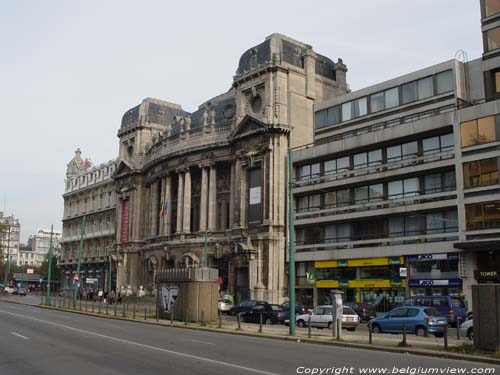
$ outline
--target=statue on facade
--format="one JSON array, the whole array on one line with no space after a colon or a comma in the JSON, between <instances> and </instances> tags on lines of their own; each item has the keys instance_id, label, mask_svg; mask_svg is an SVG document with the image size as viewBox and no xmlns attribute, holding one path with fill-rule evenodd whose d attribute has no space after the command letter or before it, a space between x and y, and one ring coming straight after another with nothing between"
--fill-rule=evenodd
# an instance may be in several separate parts
<instances>
[{"instance_id":1,"label":"statue on facade","mask_svg":"<svg viewBox=\"0 0 500 375\"><path fill-rule=\"evenodd\" d=\"M203 126L207 126L208 124L208 118L209 116L207 111L206 109L203 113L202 117L203 121Z\"/></svg>"},{"instance_id":2,"label":"statue on facade","mask_svg":"<svg viewBox=\"0 0 500 375\"><path fill-rule=\"evenodd\" d=\"M145 296L146 294L146 293L143 286L141 286L143 285L139 286L139 289L137 293L137 297L141 297L141 298Z\"/></svg>"},{"instance_id":3,"label":"statue on facade","mask_svg":"<svg viewBox=\"0 0 500 375\"><path fill-rule=\"evenodd\" d=\"M215 121L216 115L216 113L214 109L212 109L210 113L211 119L211 125L215 125L216 123L216 119Z\"/></svg>"},{"instance_id":4,"label":"statue on facade","mask_svg":"<svg viewBox=\"0 0 500 375\"><path fill-rule=\"evenodd\" d=\"M129 286L128 284L126 291L126 296L132 296L134 294L132 289L130 284Z\"/></svg>"},{"instance_id":5,"label":"statue on facade","mask_svg":"<svg viewBox=\"0 0 500 375\"><path fill-rule=\"evenodd\" d=\"M190 130L191 126L191 119L190 115L189 115L185 117L185 124L186 130Z\"/></svg>"}]
</instances>

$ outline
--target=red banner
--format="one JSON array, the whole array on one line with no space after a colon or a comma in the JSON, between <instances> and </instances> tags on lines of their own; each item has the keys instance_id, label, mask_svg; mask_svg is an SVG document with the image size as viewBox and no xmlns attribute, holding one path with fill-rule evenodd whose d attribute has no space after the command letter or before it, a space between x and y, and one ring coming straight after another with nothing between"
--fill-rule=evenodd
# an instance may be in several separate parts
<instances>
[{"instance_id":1,"label":"red banner","mask_svg":"<svg viewBox=\"0 0 500 375\"><path fill-rule=\"evenodd\" d=\"M121 243L125 243L128 242L129 238L129 200L125 200L123 201L122 202L122 211L121 232Z\"/></svg>"}]
</instances>

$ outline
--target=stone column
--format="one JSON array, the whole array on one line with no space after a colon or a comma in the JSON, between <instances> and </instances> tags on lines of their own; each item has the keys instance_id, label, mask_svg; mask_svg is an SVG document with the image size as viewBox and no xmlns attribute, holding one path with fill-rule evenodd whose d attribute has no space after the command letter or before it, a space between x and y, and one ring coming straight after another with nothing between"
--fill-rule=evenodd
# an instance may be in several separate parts
<instances>
[{"instance_id":1,"label":"stone column","mask_svg":"<svg viewBox=\"0 0 500 375\"><path fill-rule=\"evenodd\" d=\"M209 188L208 211L208 231L215 231L217 224L216 225L217 211L216 193L217 185L217 175L216 164L214 163L210 165L210 177Z\"/></svg>"},{"instance_id":2,"label":"stone column","mask_svg":"<svg viewBox=\"0 0 500 375\"><path fill-rule=\"evenodd\" d=\"M184 202L183 207L184 205L183 218L183 233L190 233L190 229L191 207L191 180L189 168L184 172Z\"/></svg>"},{"instance_id":3,"label":"stone column","mask_svg":"<svg viewBox=\"0 0 500 375\"><path fill-rule=\"evenodd\" d=\"M153 236L157 236L158 234L159 209L159 181L155 180L152 185L152 210L151 221L152 219L151 226L151 235Z\"/></svg>"},{"instance_id":4,"label":"stone column","mask_svg":"<svg viewBox=\"0 0 500 375\"><path fill-rule=\"evenodd\" d=\"M161 179L160 184L159 205L159 211L162 210L162 203L164 206L165 186L165 177ZM159 223L159 229L158 231L160 236L164 235L164 229L165 216L160 216L158 211Z\"/></svg>"},{"instance_id":5,"label":"stone column","mask_svg":"<svg viewBox=\"0 0 500 375\"><path fill-rule=\"evenodd\" d=\"M247 226L247 207L248 203L247 194L247 170L245 166L241 166L240 177L240 219L239 223L242 228Z\"/></svg>"},{"instance_id":6,"label":"stone column","mask_svg":"<svg viewBox=\"0 0 500 375\"><path fill-rule=\"evenodd\" d=\"M203 232L207 229L207 211L208 189L208 171L205 166L201 165L202 175L201 182L201 186L200 209L200 223L199 230Z\"/></svg>"},{"instance_id":7,"label":"stone column","mask_svg":"<svg viewBox=\"0 0 500 375\"><path fill-rule=\"evenodd\" d=\"M182 221L183 214L183 210L184 188L184 173L179 171L178 176L178 182L177 203L177 213L176 230L177 234L182 232L182 227L183 219Z\"/></svg>"},{"instance_id":8,"label":"stone column","mask_svg":"<svg viewBox=\"0 0 500 375\"><path fill-rule=\"evenodd\" d=\"M238 228L240 225L240 214L241 204L240 206L241 198L241 182L240 184L241 176L241 165L239 160L236 160L234 168L235 173L234 174L234 195L233 193L234 200L233 223L235 228Z\"/></svg>"},{"instance_id":9,"label":"stone column","mask_svg":"<svg viewBox=\"0 0 500 375\"><path fill-rule=\"evenodd\" d=\"M228 220L229 220L228 225L230 229L233 227L234 219L233 220L234 215L235 199L235 164L231 163L230 185L229 215Z\"/></svg>"},{"instance_id":10,"label":"stone column","mask_svg":"<svg viewBox=\"0 0 500 375\"><path fill-rule=\"evenodd\" d=\"M169 236L171 233L172 207L171 196L171 175L167 175L165 178L165 190L164 194L165 194L164 198L167 203L167 211L165 212L164 221L164 235Z\"/></svg>"}]
</instances>

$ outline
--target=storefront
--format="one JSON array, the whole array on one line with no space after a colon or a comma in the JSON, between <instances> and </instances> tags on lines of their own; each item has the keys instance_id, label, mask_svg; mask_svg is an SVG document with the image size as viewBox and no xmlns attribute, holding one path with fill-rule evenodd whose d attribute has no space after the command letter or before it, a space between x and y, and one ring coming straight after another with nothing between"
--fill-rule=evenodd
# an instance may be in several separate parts
<instances>
[{"instance_id":1,"label":"storefront","mask_svg":"<svg viewBox=\"0 0 500 375\"><path fill-rule=\"evenodd\" d=\"M452 253L424 254L408 256L406 260L409 269L408 282L410 296L463 296L463 287L459 269L460 258L458 253L454 252Z\"/></svg>"},{"instance_id":2,"label":"storefront","mask_svg":"<svg viewBox=\"0 0 500 375\"><path fill-rule=\"evenodd\" d=\"M341 289L344 293L344 302L364 302L373 304L378 311L388 311L397 305L404 302L406 282L402 277L402 271L404 267L404 257L385 257L383 258L372 258L329 261L315 261L316 275L316 305L331 304L329 293L331 289Z\"/></svg>"}]
</instances>

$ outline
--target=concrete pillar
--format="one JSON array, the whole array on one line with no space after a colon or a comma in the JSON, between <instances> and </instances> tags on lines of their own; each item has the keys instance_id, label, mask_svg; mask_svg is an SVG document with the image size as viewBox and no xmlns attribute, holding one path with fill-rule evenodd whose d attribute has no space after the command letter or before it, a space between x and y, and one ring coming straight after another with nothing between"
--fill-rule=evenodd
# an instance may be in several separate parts
<instances>
[{"instance_id":1,"label":"concrete pillar","mask_svg":"<svg viewBox=\"0 0 500 375\"><path fill-rule=\"evenodd\" d=\"M235 164L231 163L230 185L230 189L229 214L228 221L229 219L228 226L230 228L232 228L234 223L234 218L235 196Z\"/></svg>"},{"instance_id":2,"label":"concrete pillar","mask_svg":"<svg viewBox=\"0 0 500 375\"><path fill-rule=\"evenodd\" d=\"M177 214L176 231L177 233L181 233L183 228L182 226L183 222L183 211L184 189L184 174L183 172L179 172L178 177L178 182L177 203Z\"/></svg>"},{"instance_id":3,"label":"concrete pillar","mask_svg":"<svg viewBox=\"0 0 500 375\"><path fill-rule=\"evenodd\" d=\"M167 175L165 178L164 196L165 202L166 200L167 209L164 215L164 232L163 230L164 235L169 236L171 233L172 207L171 196L171 186L172 182L171 179L171 175Z\"/></svg>"},{"instance_id":4,"label":"concrete pillar","mask_svg":"<svg viewBox=\"0 0 500 375\"><path fill-rule=\"evenodd\" d=\"M239 160L236 160L234 170L235 170L234 185L234 193L233 195L234 199L233 216L234 214L233 221L234 225L237 229L240 225L240 211L241 207L240 203L241 199L241 165Z\"/></svg>"},{"instance_id":5,"label":"concrete pillar","mask_svg":"<svg viewBox=\"0 0 500 375\"><path fill-rule=\"evenodd\" d=\"M157 180L153 182L152 187L152 204L151 227L151 235L153 236L157 236L158 234L159 209L159 181Z\"/></svg>"},{"instance_id":6,"label":"concrete pillar","mask_svg":"<svg viewBox=\"0 0 500 375\"><path fill-rule=\"evenodd\" d=\"M214 163L210 165L210 175L209 188L208 211L208 230L215 231L217 226L216 222L217 214L217 197L216 193L217 185L217 175L216 164Z\"/></svg>"},{"instance_id":7,"label":"concrete pillar","mask_svg":"<svg viewBox=\"0 0 500 375\"><path fill-rule=\"evenodd\" d=\"M208 191L208 172L207 168L201 165L202 176L201 177L201 185L200 208L200 221L199 230L204 232L207 228L207 217Z\"/></svg>"},{"instance_id":8,"label":"concrete pillar","mask_svg":"<svg viewBox=\"0 0 500 375\"><path fill-rule=\"evenodd\" d=\"M186 169L184 176L184 202L183 207L184 205L183 218L183 233L190 233L191 203L191 178L189 169Z\"/></svg>"},{"instance_id":9,"label":"concrete pillar","mask_svg":"<svg viewBox=\"0 0 500 375\"><path fill-rule=\"evenodd\" d=\"M162 205L164 205L165 193L165 177L160 180L159 206L159 210L158 214L159 220L159 228L158 232L160 236L164 236L164 228L165 216L160 216L159 213L162 209Z\"/></svg>"},{"instance_id":10,"label":"concrete pillar","mask_svg":"<svg viewBox=\"0 0 500 375\"><path fill-rule=\"evenodd\" d=\"M247 171L246 167L241 166L240 177L240 220L239 222L241 227L243 228L247 226L247 203L248 205L247 192L248 189L247 185L248 181L247 180Z\"/></svg>"}]
</instances>

